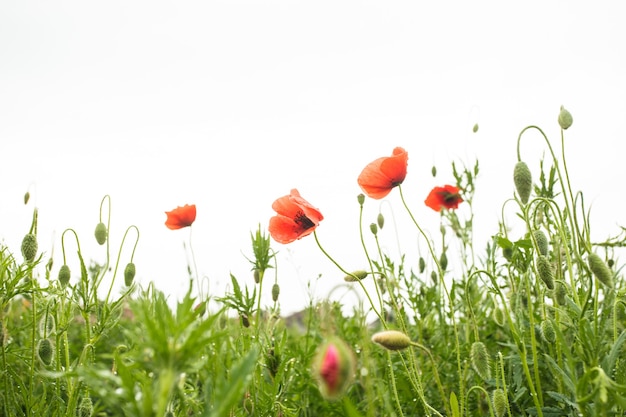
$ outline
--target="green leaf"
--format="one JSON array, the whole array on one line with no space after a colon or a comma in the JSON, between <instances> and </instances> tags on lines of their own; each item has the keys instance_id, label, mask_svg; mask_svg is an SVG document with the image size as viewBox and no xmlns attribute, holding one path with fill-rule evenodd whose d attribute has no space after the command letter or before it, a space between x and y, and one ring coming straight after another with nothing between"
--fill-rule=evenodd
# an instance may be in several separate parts
<instances>
[{"instance_id":1,"label":"green leaf","mask_svg":"<svg viewBox=\"0 0 626 417\"><path fill-rule=\"evenodd\" d=\"M450 403L452 415L452 417L459 417L460 415L458 400L454 392L451 392L450 397Z\"/></svg>"}]
</instances>

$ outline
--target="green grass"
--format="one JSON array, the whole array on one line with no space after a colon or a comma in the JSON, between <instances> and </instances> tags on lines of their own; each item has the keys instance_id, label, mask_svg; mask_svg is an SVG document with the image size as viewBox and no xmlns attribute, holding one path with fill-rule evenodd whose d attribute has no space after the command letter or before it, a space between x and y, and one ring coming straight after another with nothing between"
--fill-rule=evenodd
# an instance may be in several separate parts
<instances>
[{"instance_id":1,"label":"green grass","mask_svg":"<svg viewBox=\"0 0 626 417\"><path fill-rule=\"evenodd\" d=\"M107 218L98 225L97 241L106 248L106 264L85 263L91 258L80 250L81 237L69 228L61 237L64 269L43 259L29 236L23 248L0 247L0 416L417 416L620 416L626 414L626 298L617 251L626 245L625 228L600 243L590 241L592 219L581 192L572 190L564 158L564 128L560 132L561 160L542 130L531 125L519 134L517 158L539 175L528 184L511 170L511 198L503 203L501 209L517 213L510 224L502 217L488 242L473 243L473 201L480 165L452 163L451 176L462 193L465 217L453 209L441 209L441 228L436 240L430 239L405 202L403 186L397 185L406 215L426 249L416 261L393 257L379 246L378 234L394 232L381 216L370 224L361 218L367 198L360 196L361 248L369 261L369 271L347 271L320 245L316 231L305 239L315 239L324 255L346 274L346 283L365 296L367 303L349 310L338 301L312 302L295 316L281 316L280 276L271 237L260 227L251 233L252 254L249 260L256 282L232 276L230 290L218 298L201 298L192 290L197 282L190 271L189 290L181 300L173 300L153 285L143 288L133 283L134 270L110 254ZM519 143L529 129L543 135L550 158L531 164L519 154ZM264 285L272 287L273 304L265 308L259 299ZM123 278L127 286L120 295L111 295L114 281ZM137 245L140 231L131 225L124 236ZM25 234L37 237L37 212L34 208L32 226ZM67 282L67 267L78 280ZM365 280L373 280L373 287L362 285ZM335 366L336 378L327 374ZM509 230L525 230L516 236Z\"/></svg>"}]
</instances>

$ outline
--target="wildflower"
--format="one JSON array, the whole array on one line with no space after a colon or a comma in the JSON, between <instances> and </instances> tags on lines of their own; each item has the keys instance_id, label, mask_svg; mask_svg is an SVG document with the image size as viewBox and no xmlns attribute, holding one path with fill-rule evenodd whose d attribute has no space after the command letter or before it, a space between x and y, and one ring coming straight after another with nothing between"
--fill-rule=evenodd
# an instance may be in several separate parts
<instances>
[{"instance_id":1,"label":"wildflower","mask_svg":"<svg viewBox=\"0 0 626 417\"><path fill-rule=\"evenodd\" d=\"M411 342L410 338L404 333L399 331L393 330L388 330L380 332L374 334L371 339L374 342L384 347L389 350L402 350L410 346Z\"/></svg>"},{"instance_id":2,"label":"wildflower","mask_svg":"<svg viewBox=\"0 0 626 417\"><path fill-rule=\"evenodd\" d=\"M289 195L281 197L272 203L272 208L276 211L277 215L272 217L269 224L269 234L278 242L284 244L290 243L312 233L323 219L323 215L307 201L301 197L297 189L292 189Z\"/></svg>"},{"instance_id":3,"label":"wildflower","mask_svg":"<svg viewBox=\"0 0 626 417\"><path fill-rule=\"evenodd\" d=\"M445 185L442 187L434 187L426 198L425 203L426 205L436 211L440 211L442 208L451 209L456 209L463 200L459 193L459 188L451 185Z\"/></svg>"},{"instance_id":4,"label":"wildflower","mask_svg":"<svg viewBox=\"0 0 626 417\"><path fill-rule=\"evenodd\" d=\"M317 377L320 391L324 397L331 399L335 399L339 397L344 393L351 382L353 377L355 365L355 361L353 353L345 342L337 338L333 338L319 347L317 353L313 366L314 374Z\"/></svg>"},{"instance_id":5,"label":"wildflower","mask_svg":"<svg viewBox=\"0 0 626 417\"><path fill-rule=\"evenodd\" d=\"M359 185L366 195L374 199L381 199L388 195L391 189L399 185L404 181L407 172L408 154L402 147L396 147L393 151L392 156L379 158L368 164L362 171L357 180Z\"/></svg>"},{"instance_id":6,"label":"wildflower","mask_svg":"<svg viewBox=\"0 0 626 417\"><path fill-rule=\"evenodd\" d=\"M173 210L165 213L167 217L165 224L170 230L175 230L190 226L192 225L196 218L196 208L195 204L193 205L186 205L180 208L180 206Z\"/></svg>"}]
</instances>

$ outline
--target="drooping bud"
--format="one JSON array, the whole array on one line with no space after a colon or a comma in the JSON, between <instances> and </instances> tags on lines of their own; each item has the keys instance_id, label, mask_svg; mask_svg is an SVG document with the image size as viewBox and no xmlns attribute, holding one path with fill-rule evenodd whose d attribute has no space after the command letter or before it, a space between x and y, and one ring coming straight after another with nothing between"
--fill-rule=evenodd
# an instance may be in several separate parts
<instances>
[{"instance_id":1,"label":"drooping bud","mask_svg":"<svg viewBox=\"0 0 626 417\"><path fill-rule=\"evenodd\" d=\"M601 283L610 288L613 288L613 274L606 264L598 255L594 253L590 253L588 257L588 263L589 267L593 274Z\"/></svg>"},{"instance_id":2,"label":"drooping bud","mask_svg":"<svg viewBox=\"0 0 626 417\"><path fill-rule=\"evenodd\" d=\"M382 229L384 226L384 217L380 211L377 217L377 222L379 229Z\"/></svg>"},{"instance_id":3,"label":"drooping bud","mask_svg":"<svg viewBox=\"0 0 626 417\"><path fill-rule=\"evenodd\" d=\"M278 300L280 292L280 288L278 284L276 283L274 283L272 287L271 293L272 295L272 299L275 303Z\"/></svg>"},{"instance_id":4,"label":"drooping bud","mask_svg":"<svg viewBox=\"0 0 626 417\"><path fill-rule=\"evenodd\" d=\"M376 223L371 223L370 225L370 229L372 233L372 234L377 235L378 229L378 227Z\"/></svg>"},{"instance_id":5,"label":"drooping bud","mask_svg":"<svg viewBox=\"0 0 626 417\"><path fill-rule=\"evenodd\" d=\"M447 256L445 252L442 252L441 257L440 255L439 263L442 270L442 271L446 271L448 264L448 260Z\"/></svg>"},{"instance_id":6,"label":"drooping bud","mask_svg":"<svg viewBox=\"0 0 626 417\"><path fill-rule=\"evenodd\" d=\"M107 230L106 226L103 222L99 222L96 227L94 234L97 242L99 245L103 245L106 241L107 237Z\"/></svg>"},{"instance_id":7,"label":"drooping bud","mask_svg":"<svg viewBox=\"0 0 626 417\"><path fill-rule=\"evenodd\" d=\"M53 351L52 342L47 338L43 338L38 341L37 352L38 356L41 361L45 366L49 366L52 362L52 357Z\"/></svg>"},{"instance_id":8,"label":"drooping bud","mask_svg":"<svg viewBox=\"0 0 626 417\"><path fill-rule=\"evenodd\" d=\"M29 201L30 197L30 193L27 191L24 196L24 204L27 205Z\"/></svg>"},{"instance_id":9,"label":"drooping bud","mask_svg":"<svg viewBox=\"0 0 626 417\"><path fill-rule=\"evenodd\" d=\"M484 380L489 380L491 377L491 370L490 366L488 353L486 347L483 342L475 341L471 347L470 354L470 358L471 364L475 372Z\"/></svg>"},{"instance_id":10,"label":"drooping bud","mask_svg":"<svg viewBox=\"0 0 626 417\"><path fill-rule=\"evenodd\" d=\"M534 231L533 232L534 240L536 241L538 252L542 255L546 256L548 255L548 251L549 243L547 238L544 232L540 230L536 230Z\"/></svg>"},{"instance_id":11,"label":"drooping bud","mask_svg":"<svg viewBox=\"0 0 626 417\"><path fill-rule=\"evenodd\" d=\"M550 261L546 256L542 255L538 255L536 259L536 263L537 271L539 277L544 283L548 289L553 290L554 288L554 279L552 267Z\"/></svg>"},{"instance_id":12,"label":"drooping bud","mask_svg":"<svg viewBox=\"0 0 626 417\"><path fill-rule=\"evenodd\" d=\"M388 330L376 333L372 336L371 340L389 350L402 350L410 346L411 342L410 338L404 333L400 331L394 330Z\"/></svg>"},{"instance_id":13,"label":"drooping bud","mask_svg":"<svg viewBox=\"0 0 626 417\"><path fill-rule=\"evenodd\" d=\"M492 396L492 400L494 411L495 417L504 417L507 411L508 405L508 401L507 396L503 389L498 388L493 391Z\"/></svg>"},{"instance_id":14,"label":"drooping bud","mask_svg":"<svg viewBox=\"0 0 626 417\"><path fill-rule=\"evenodd\" d=\"M523 204L527 204L532 190L532 175L526 163L522 161L520 161L515 165L513 177L515 186L520 199Z\"/></svg>"},{"instance_id":15,"label":"drooping bud","mask_svg":"<svg viewBox=\"0 0 626 417\"><path fill-rule=\"evenodd\" d=\"M436 271L432 271L431 274L431 279L436 285L438 282L438 275Z\"/></svg>"},{"instance_id":16,"label":"drooping bud","mask_svg":"<svg viewBox=\"0 0 626 417\"><path fill-rule=\"evenodd\" d=\"M70 269L68 265L65 264L61 266L61 267L58 274L58 280L60 284L62 287L66 287L71 277L71 273Z\"/></svg>"},{"instance_id":17,"label":"drooping bud","mask_svg":"<svg viewBox=\"0 0 626 417\"><path fill-rule=\"evenodd\" d=\"M54 315L50 314L43 314L39 322L39 334L41 338L46 338L55 332L56 328L56 321Z\"/></svg>"},{"instance_id":18,"label":"drooping bud","mask_svg":"<svg viewBox=\"0 0 626 417\"><path fill-rule=\"evenodd\" d=\"M363 193L361 193L357 195L357 200L360 206L362 206L364 203L365 199L365 195Z\"/></svg>"},{"instance_id":19,"label":"drooping bud","mask_svg":"<svg viewBox=\"0 0 626 417\"><path fill-rule=\"evenodd\" d=\"M260 276L260 272L258 268L255 268L253 271L253 277L256 284L259 284L261 280Z\"/></svg>"},{"instance_id":20,"label":"drooping bud","mask_svg":"<svg viewBox=\"0 0 626 417\"><path fill-rule=\"evenodd\" d=\"M241 323L245 328L249 328L250 324L250 322L247 314L243 313L240 313L240 317Z\"/></svg>"},{"instance_id":21,"label":"drooping bud","mask_svg":"<svg viewBox=\"0 0 626 417\"><path fill-rule=\"evenodd\" d=\"M134 263L131 262L126 265L124 272L124 280L125 284L127 287L132 285L136 272L136 268Z\"/></svg>"},{"instance_id":22,"label":"drooping bud","mask_svg":"<svg viewBox=\"0 0 626 417\"><path fill-rule=\"evenodd\" d=\"M541 322L541 335L544 340L548 343L552 344L556 342L556 332L553 325L551 321L547 319L546 319Z\"/></svg>"},{"instance_id":23,"label":"drooping bud","mask_svg":"<svg viewBox=\"0 0 626 417\"><path fill-rule=\"evenodd\" d=\"M560 281L557 281L553 293L553 298L557 303L558 304L562 306L566 304L567 289L564 283Z\"/></svg>"},{"instance_id":24,"label":"drooping bud","mask_svg":"<svg viewBox=\"0 0 626 417\"><path fill-rule=\"evenodd\" d=\"M419 261L419 272L422 273L424 272L426 265L425 260L424 258L420 256Z\"/></svg>"},{"instance_id":25,"label":"drooping bud","mask_svg":"<svg viewBox=\"0 0 626 417\"><path fill-rule=\"evenodd\" d=\"M564 130L568 129L571 126L573 122L573 118L570 112L567 110L562 106L561 106L558 118L558 122L561 128Z\"/></svg>"},{"instance_id":26,"label":"drooping bud","mask_svg":"<svg viewBox=\"0 0 626 417\"><path fill-rule=\"evenodd\" d=\"M89 395L85 395L81 400L78 407L78 417L92 417L93 411L93 403Z\"/></svg>"},{"instance_id":27,"label":"drooping bud","mask_svg":"<svg viewBox=\"0 0 626 417\"><path fill-rule=\"evenodd\" d=\"M352 274L348 274L344 277L344 281L349 282L356 282L366 278L368 274L368 272L363 270L358 270L351 273Z\"/></svg>"},{"instance_id":28,"label":"drooping bud","mask_svg":"<svg viewBox=\"0 0 626 417\"><path fill-rule=\"evenodd\" d=\"M22 254L25 261L30 263L34 260L37 253L38 247L37 239L35 235L31 233L24 235L21 247Z\"/></svg>"},{"instance_id":29,"label":"drooping bud","mask_svg":"<svg viewBox=\"0 0 626 417\"><path fill-rule=\"evenodd\" d=\"M318 381L318 386L321 393L325 398L333 400L338 398L345 392L352 381L355 368L355 360L354 355L349 347L343 340L336 338L332 338L318 348L316 356L313 363L313 373L316 377Z\"/></svg>"},{"instance_id":30,"label":"drooping bud","mask_svg":"<svg viewBox=\"0 0 626 417\"><path fill-rule=\"evenodd\" d=\"M433 166L431 170L431 173L433 177L436 177L437 173L437 169L436 166Z\"/></svg>"},{"instance_id":31,"label":"drooping bud","mask_svg":"<svg viewBox=\"0 0 626 417\"><path fill-rule=\"evenodd\" d=\"M475 124L474 125L472 129L473 133L476 133L478 131L479 127L477 123Z\"/></svg>"}]
</instances>

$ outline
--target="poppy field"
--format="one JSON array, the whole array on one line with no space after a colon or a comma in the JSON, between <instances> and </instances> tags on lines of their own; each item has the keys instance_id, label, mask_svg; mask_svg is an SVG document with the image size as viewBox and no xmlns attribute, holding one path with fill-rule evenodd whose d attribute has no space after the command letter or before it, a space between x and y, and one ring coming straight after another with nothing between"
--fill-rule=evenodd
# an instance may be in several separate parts
<instances>
[{"instance_id":1,"label":"poppy field","mask_svg":"<svg viewBox=\"0 0 626 417\"><path fill-rule=\"evenodd\" d=\"M350 270L320 243L318 235L331 212L294 188L269 200L274 214L250 233L250 277L231 276L225 294L205 294L199 282L193 256L183 282L189 287L184 297L174 301L154 285L139 285L134 278L142 266L119 256L120 248L110 248L110 219L101 216L92 236L80 236L70 227L60 235L61 256L54 258L39 247L37 207L20 248L0 246L0 416L302 416L395 417L406 416L490 417L626 416L626 298L619 252L626 244L625 228L599 242L591 240L592 213L581 192L571 185L565 157L567 132L573 125L572 115L563 107L553 120L560 137L550 138L538 125L524 128L517 139L517 164L510 168L510 198L502 202L503 214L487 242L474 242L473 204L480 171L478 163L460 168L453 162L450 176L420 200L440 217L440 230L425 230L406 198L403 186L412 149L398 146L365 162L355 179L362 192L354 198L358 205L363 269ZM282 247L302 239L313 239L324 259L336 266L344 282L366 301L349 309L330 296L288 316L281 314L281 271L276 254ZM401 206L394 211L408 220L422 249L418 257L394 256L378 243L380 233L393 233L393 224L381 213L374 219L364 219L363 207L397 192ZM192 203L165 212L165 227L172 230L192 228L198 212ZM539 161L524 160L519 143L530 133L542 139L546 157ZM99 265L81 250L81 240L93 239L106 250L106 262ZM139 230L130 225L121 244L137 248ZM113 291L115 280L124 282L123 292ZM270 292L271 304L260 296ZM111 201L105 195L100 210ZM23 201L30 210L28 193Z\"/></svg>"}]
</instances>

